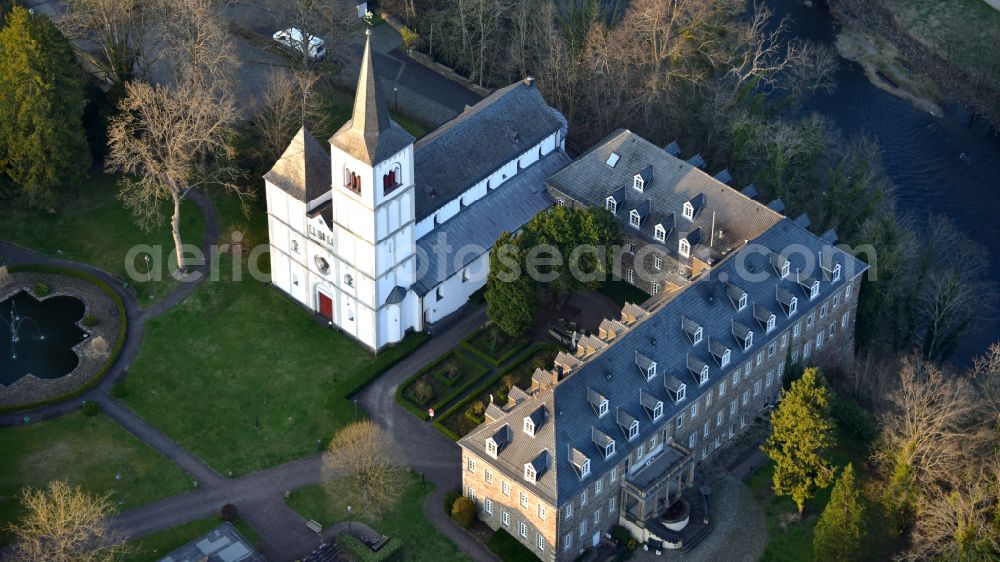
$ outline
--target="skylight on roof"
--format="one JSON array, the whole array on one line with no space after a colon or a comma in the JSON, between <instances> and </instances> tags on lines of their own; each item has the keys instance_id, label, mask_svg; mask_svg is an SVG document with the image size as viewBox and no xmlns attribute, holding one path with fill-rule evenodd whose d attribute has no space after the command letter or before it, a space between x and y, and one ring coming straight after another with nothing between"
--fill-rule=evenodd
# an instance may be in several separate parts
<instances>
[{"instance_id":1,"label":"skylight on roof","mask_svg":"<svg viewBox=\"0 0 1000 562\"><path fill-rule=\"evenodd\" d=\"M621 156L613 151L606 162L608 166L614 168Z\"/></svg>"}]
</instances>

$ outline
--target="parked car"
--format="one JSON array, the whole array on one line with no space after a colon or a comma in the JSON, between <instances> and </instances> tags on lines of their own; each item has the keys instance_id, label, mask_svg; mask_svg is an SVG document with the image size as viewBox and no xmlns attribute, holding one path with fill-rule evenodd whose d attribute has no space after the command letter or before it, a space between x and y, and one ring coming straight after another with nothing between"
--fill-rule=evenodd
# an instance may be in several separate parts
<instances>
[{"instance_id":1,"label":"parked car","mask_svg":"<svg viewBox=\"0 0 1000 562\"><path fill-rule=\"evenodd\" d=\"M324 40L316 36L305 34L306 40L303 39L303 32L295 28L290 28L274 33L273 38L276 42L289 49L298 55L305 51L305 46L308 45L308 49L307 56L314 61L320 61L324 59L326 55L325 44Z\"/></svg>"}]
</instances>

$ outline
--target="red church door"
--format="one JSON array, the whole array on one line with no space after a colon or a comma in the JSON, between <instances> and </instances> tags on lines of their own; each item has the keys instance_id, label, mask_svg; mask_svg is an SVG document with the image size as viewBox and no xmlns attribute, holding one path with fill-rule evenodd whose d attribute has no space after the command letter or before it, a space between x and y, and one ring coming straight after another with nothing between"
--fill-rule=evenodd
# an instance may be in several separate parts
<instances>
[{"instance_id":1,"label":"red church door","mask_svg":"<svg viewBox=\"0 0 1000 562\"><path fill-rule=\"evenodd\" d=\"M333 304L332 299L324 294L319 293L319 304L320 314L324 317L329 320L333 320Z\"/></svg>"}]
</instances>

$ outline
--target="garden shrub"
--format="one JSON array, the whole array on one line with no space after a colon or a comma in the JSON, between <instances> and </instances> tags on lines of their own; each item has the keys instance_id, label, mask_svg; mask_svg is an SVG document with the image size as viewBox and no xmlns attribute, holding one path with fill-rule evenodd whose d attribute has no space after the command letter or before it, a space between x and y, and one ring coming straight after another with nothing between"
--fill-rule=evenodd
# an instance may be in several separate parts
<instances>
[{"instance_id":1,"label":"garden shrub","mask_svg":"<svg viewBox=\"0 0 1000 562\"><path fill-rule=\"evenodd\" d=\"M487 545L490 551L494 553L504 562L539 562L539 558L534 553L503 529L499 529L489 540Z\"/></svg>"},{"instance_id":2,"label":"garden shrub","mask_svg":"<svg viewBox=\"0 0 1000 562\"><path fill-rule=\"evenodd\" d=\"M455 502L461 495L461 491L457 490L452 490L446 493L443 500L444 504L443 505L445 513L450 515Z\"/></svg>"},{"instance_id":3,"label":"garden shrub","mask_svg":"<svg viewBox=\"0 0 1000 562\"><path fill-rule=\"evenodd\" d=\"M451 512L451 517L457 521L462 527L468 529L476 519L477 509L474 502L465 496L460 496L454 501Z\"/></svg>"},{"instance_id":4,"label":"garden shrub","mask_svg":"<svg viewBox=\"0 0 1000 562\"><path fill-rule=\"evenodd\" d=\"M88 314L82 319L81 323L86 327L92 327L96 326L99 322L98 318L92 314Z\"/></svg>"},{"instance_id":5,"label":"garden shrub","mask_svg":"<svg viewBox=\"0 0 1000 562\"><path fill-rule=\"evenodd\" d=\"M381 547L377 552L373 552L368 546L353 536L346 534L341 534L337 539L338 546L357 562L383 562L388 560L397 558L396 556L402 548L403 544L401 540L395 537L390 539L388 543Z\"/></svg>"},{"instance_id":6,"label":"garden shrub","mask_svg":"<svg viewBox=\"0 0 1000 562\"><path fill-rule=\"evenodd\" d=\"M852 438L866 444L871 442L879 435L871 414L856 402L850 399L834 396L831 402L831 414L835 421L838 428Z\"/></svg>"},{"instance_id":7,"label":"garden shrub","mask_svg":"<svg viewBox=\"0 0 1000 562\"><path fill-rule=\"evenodd\" d=\"M93 401L88 400L83 402L83 408L82 408L84 415L89 417L94 416L101 412L102 408L100 403Z\"/></svg>"},{"instance_id":8,"label":"garden shrub","mask_svg":"<svg viewBox=\"0 0 1000 562\"><path fill-rule=\"evenodd\" d=\"M238 516L238 510L236 506L231 503L226 503L220 510L220 515L223 521L226 521L231 523L236 521Z\"/></svg>"},{"instance_id":9,"label":"garden shrub","mask_svg":"<svg viewBox=\"0 0 1000 562\"><path fill-rule=\"evenodd\" d=\"M420 405L424 405L429 401L432 396L432 387L426 381L417 381L414 385L412 393L413 400Z\"/></svg>"},{"instance_id":10,"label":"garden shrub","mask_svg":"<svg viewBox=\"0 0 1000 562\"><path fill-rule=\"evenodd\" d=\"M51 288L47 283L40 282L35 285L34 291L35 295L39 297L43 297L48 296L51 292Z\"/></svg>"},{"instance_id":11,"label":"garden shrub","mask_svg":"<svg viewBox=\"0 0 1000 562\"><path fill-rule=\"evenodd\" d=\"M462 371L458 364L453 360L446 362L441 369L436 370L433 376L442 384L447 387L452 387L461 377Z\"/></svg>"}]
</instances>

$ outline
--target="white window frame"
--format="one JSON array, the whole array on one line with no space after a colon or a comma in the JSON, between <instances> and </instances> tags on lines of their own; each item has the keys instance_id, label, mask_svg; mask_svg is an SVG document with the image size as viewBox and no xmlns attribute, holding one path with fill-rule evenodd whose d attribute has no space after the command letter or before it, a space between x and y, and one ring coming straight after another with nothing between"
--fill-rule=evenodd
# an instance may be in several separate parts
<instances>
[{"instance_id":1,"label":"white window frame","mask_svg":"<svg viewBox=\"0 0 1000 562\"><path fill-rule=\"evenodd\" d=\"M819 296L819 281L813 281L813 282L810 288L810 300L812 300Z\"/></svg>"},{"instance_id":2,"label":"white window frame","mask_svg":"<svg viewBox=\"0 0 1000 562\"><path fill-rule=\"evenodd\" d=\"M789 304L789 311L788 315L790 316L795 314L797 311L797 297L792 297L792 298Z\"/></svg>"},{"instance_id":3,"label":"white window frame","mask_svg":"<svg viewBox=\"0 0 1000 562\"><path fill-rule=\"evenodd\" d=\"M535 428L534 424L529 417L525 417L523 425L523 431L530 436L534 437L535 433Z\"/></svg>"},{"instance_id":4,"label":"white window frame","mask_svg":"<svg viewBox=\"0 0 1000 562\"><path fill-rule=\"evenodd\" d=\"M502 522L504 525L509 527L511 521L509 512L505 511L502 511L501 518Z\"/></svg>"},{"instance_id":5,"label":"white window frame","mask_svg":"<svg viewBox=\"0 0 1000 562\"><path fill-rule=\"evenodd\" d=\"M721 367L724 368L728 366L730 362L731 355L731 351L728 349L726 349L723 354L721 361Z\"/></svg>"},{"instance_id":6,"label":"white window frame","mask_svg":"<svg viewBox=\"0 0 1000 562\"><path fill-rule=\"evenodd\" d=\"M835 282L839 281L841 277L841 268L840 264L835 264L833 270L832 281Z\"/></svg>"},{"instance_id":7,"label":"white window frame","mask_svg":"<svg viewBox=\"0 0 1000 562\"><path fill-rule=\"evenodd\" d=\"M660 257L654 255L654 268L659 271L662 267L662 261Z\"/></svg>"},{"instance_id":8,"label":"white window frame","mask_svg":"<svg viewBox=\"0 0 1000 562\"><path fill-rule=\"evenodd\" d=\"M684 238L680 238L678 244L679 244L678 248L678 252L681 256L686 258L690 257L690 243Z\"/></svg>"},{"instance_id":9,"label":"white window frame","mask_svg":"<svg viewBox=\"0 0 1000 562\"><path fill-rule=\"evenodd\" d=\"M536 482L536 473L533 467L530 463L526 463L524 467L524 479L532 483Z\"/></svg>"},{"instance_id":10,"label":"white window frame","mask_svg":"<svg viewBox=\"0 0 1000 562\"><path fill-rule=\"evenodd\" d=\"M484 481L488 484L492 484L494 480L493 475L494 474L487 469L485 469L484 474Z\"/></svg>"},{"instance_id":11,"label":"white window frame","mask_svg":"<svg viewBox=\"0 0 1000 562\"><path fill-rule=\"evenodd\" d=\"M518 530L519 534L522 538L527 538L527 526L525 522L524 521L520 521L518 526Z\"/></svg>"},{"instance_id":12,"label":"white window frame","mask_svg":"<svg viewBox=\"0 0 1000 562\"><path fill-rule=\"evenodd\" d=\"M719 387L718 394L720 398L725 395L726 389L726 381L722 380Z\"/></svg>"},{"instance_id":13,"label":"white window frame","mask_svg":"<svg viewBox=\"0 0 1000 562\"><path fill-rule=\"evenodd\" d=\"M774 330L776 322L776 318L774 314L770 314L768 318L766 325L766 333L769 333Z\"/></svg>"},{"instance_id":14,"label":"white window frame","mask_svg":"<svg viewBox=\"0 0 1000 562\"><path fill-rule=\"evenodd\" d=\"M595 481L594 486L594 495L595 497L601 493L603 489L603 480L599 479Z\"/></svg>"},{"instance_id":15,"label":"white window frame","mask_svg":"<svg viewBox=\"0 0 1000 562\"><path fill-rule=\"evenodd\" d=\"M611 471L610 472L610 477L609 477L611 482L615 482L617 479L617 467L612 467Z\"/></svg>"},{"instance_id":16,"label":"white window frame","mask_svg":"<svg viewBox=\"0 0 1000 562\"><path fill-rule=\"evenodd\" d=\"M699 406L698 402L696 402L691 405L690 410L690 414L691 419L695 419L697 417L698 413L698 406Z\"/></svg>"},{"instance_id":17,"label":"white window frame","mask_svg":"<svg viewBox=\"0 0 1000 562\"><path fill-rule=\"evenodd\" d=\"M738 368L737 370L732 373L732 377L731 378L733 387L736 387L738 385L740 377L740 372Z\"/></svg>"},{"instance_id":18,"label":"white window frame","mask_svg":"<svg viewBox=\"0 0 1000 562\"><path fill-rule=\"evenodd\" d=\"M852 294L853 282L852 283L848 283L845 287L845 300L849 298L850 298L851 294Z\"/></svg>"},{"instance_id":19,"label":"white window frame","mask_svg":"<svg viewBox=\"0 0 1000 562\"><path fill-rule=\"evenodd\" d=\"M538 532L536 542L537 546L540 551L544 551L545 540L542 534Z\"/></svg>"},{"instance_id":20,"label":"white window frame","mask_svg":"<svg viewBox=\"0 0 1000 562\"><path fill-rule=\"evenodd\" d=\"M639 425L637 420L634 420L630 426L628 430L628 436L629 442L637 437L638 437L639 431Z\"/></svg>"},{"instance_id":21,"label":"white window frame","mask_svg":"<svg viewBox=\"0 0 1000 562\"><path fill-rule=\"evenodd\" d=\"M748 389L746 390L745 390L742 396L742 405L745 406L748 404L750 396L750 390Z\"/></svg>"},{"instance_id":22,"label":"white window frame","mask_svg":"<svg viewBox=\"0 0 1000 562\"><path fill-rule=\"evenodd\" d=\"M563 538L563 547L564 551L569 551L572 547L572 541L573 537L572 533L567 533Z\"/></svg>"},{"instance_id":23,"label":"white window frame","mask_svg":"<svg viewBox=\"0 0 1000 562\"><path fill-rule=\"evenodd\" d=\"M510 485L508 481L504 480L501 482L502 494L508 497L510 497Z\"/></svg>"},{"instance_id":24,"label":"white window frame","mask_svg":"<svg viewBox=\"0 0 1000 562\"><path fill-rule=\"evenodd\" d=\"M774 372L775 371L771 370L767 372L765 380L765 387L769 387L773 384Z\"/></svg>"},{"instance_id":25,"label":"white window frame","mask_svg":"<svg viewBox=\"0 0 1000 562\"><path fill-rule=\"evenodd\" d=\"M682 207L682 215L685 219L689 220L693 220L694 209L690 202L685 202Z\"/></svg>"},{"instance_id":26,"label":"white window frame","mask_svg":"<svg viewBox=\"0 0 1000 562\"><path fill-rule=\"evenodd\" d=\"M633 179L634 179L633 184L633 188L638 191L643 192L644 188L644 181L640 175L636 174Z\"/></svg>"},{"instance_id":27,"label":"white window frame","mask_svg":"<svg viewBox=\"0 0 1000 562\"><path fill-rule=\"evenodd\" d=\"M611 514L615 512L616 506L616 498L613 496L609 498L608 509L608 513Z\"/></svg>"},{"instance_id":28,"label":"white window frame","mask_svg":"<svg viewBox=\"0 0 1000 562\"><path fill-rule=\"evenodd\" d=\"M746 293L742 293L738 301L738 311L741 311L746 308L748 300L748 297Z\"/></svg>"},{"instance_id":29,"label":"white window frame","mask_svg":"<svg viewBox=\"0 0 1000 562\"><path fill-rule=\"evenodd\" d=\"M744 369L744 377L749 377L751 373L752 367L752 361L749 361L745 364Z\"/></svg>"},{"instance_id":30,"label":"white window frame","mask_svg":"<svg viewBox=\"0 0 1000 562\"><path fill-rule=\"evenodd\" d=\"M716 427L721 426L724 420L724 411L720 409L717 413L716 420Z\"/></svg>"},{"instance_id":31,"label":"white window frame","mask_svg":"<svg viewBox=\"0 0 1000 562\"><path fill-rule=\"evenodd\" d=\"M626 279L630 284L634 284L634 270L630 268L626 270Z\"/></svg>"},{"instance_id":32,"label":"white window frame","mask_svg":"<svg viewBox=\"0 0 1000 562\"><path fill-rule=\"evenodd\" d=\"M665 242L665 237L666 233L664 228L659 224L657 224L654 229L654 239L660 242Z\"/></svg>"},{"instance_id":33,"label":"white window frame","mask_svg":"<svg viewBox=\"0 0 1000 562\"><path fill-rule=\"evenodd\" d=\"M690 449L694 449L697 443L697 439L698 435L697 431L690 433L688 440L688 448Z\"/></svg>"},{"instance_id":34,"label":"white window frame","mask_svg":"<svg viewBox=\"0 0 1000 562\"><path fill-rule=\"evenodd\" d=\"M538 505L538 518L545 521L547 513L544 504L540 503Z\"/></svg>"},{"instance_id":35,"label":"white window frame","mask_svg":"<svg viewBox=\"0 0 1000 562\"><path fill-rule=\"evenodd\" d=\"M846 328L848 322L849 316L849 312L845 312L842 316L841 321L841 326L842 328Z\"/></svg>"},{"instance_id":36,"label":"white window frame","mask_svg":"<svg viewBox=\"0 0 1000 562\"><path fill-rule=\"evenodd\" d=\"M603 399L600 403L598 407L598 413L599 417L602 417L608 413L609 409L609 402L607 399Z\"/></svg>"},{"instance_id":37,"label":"white window frame","mask_svg":"<svg viewBox=\"0 0 1000 562\"><path fill-rule=\"evenodd\" d=\"M492 515L493 511L493 503L492 499L488 498L486 498L484 504L484 510L488 515Z\"/></svg>"},{"instance_id":38,"label":"white window frame","mask_svg":"<svg viewBox=\"0 0 1000 562\"><path fill-rule=\"evenodd\" d=\"M781 269L781 278L783 278L787 277L790 273L790 262L786 261L782 264Z\"/></svg>"},{"instance_id":39,"label":"white window frame","mask_svg":"<svg viewBox=\"0 0 1000 562\"><path fill-rule=\"evenodd\" d=\"M663 413L663 402L658 401L653 410L653 417L654 421L662 417Z\"/></svg>"},{"instance_id":40,"label":"white window frame","mask_svg":"<svg viewBox=\"0 0 1000 562\"><path fill-rule=\"evenodd\" d=\"M788 334L787 332L783 334L782 333L780 347L783 349L787 347L788 339Z\"/></svg>"},{"instance_id":41,"label":"white window frame","mask_svg":"<svg viewBox=\"0 0 1000 562\"><path fill-rule=\"evenodd\" d=\"M617 209L617 201L612 197L610 196L606 198L606 202L605 209L616 215Z\"/></svg>"},{"instance_id":42,"label":"white window frame","mask_svg":"<svg viewBox=\"0 0 1000 562\"><path fill-rule=\"evenodd\" d=\"M773 342L768 346L768 358L770 358L774 356L776 352L776 342L771 341Z\"/></svg>"},{"instance_id":43,"label":"white window frame","mask_svg":"<svg viewBox=\"0 0 1000 562\"><path fill-rule=\"evenodd\" d=\"M581 471L581 478L583 478L587 477L590 473L590 461L589 459L585 459L582 466Z\"/></svg>"},{"instance_id":44,"label":"white window frame","mask_svg":"<svg viewBox=\"0 0 1000 562\"><path fill-rule=\"evenodd\" d=\"M758 380L754 382L753 391L753 396L756 397L760 394L762 386L761 382L758 378Z\"/></svg>"},{"instance_id":45,"label":"white window frame","mask_svg":"<svg viewBox=\"0 0 1000 562\"><path fill-rule=\"evenodd\" d=\"M693 344L697 344L701 342L703 338L703 331L702 327L699 326L696 330L693 337Z\"/></svg>"},{"instance_id":46,"label":"white window frame","mask_svg":"<svg viewBox=\"0 0 1000 562\"><path fill-rule=\"evenodd\" d=\"M467 471L470 472L476 472L476 462L473 458L469 457L471 458L467 458Z\"/></svg>"},{"instance_id":47,"label":"white window frame","mask_svg":"<svg viewBox=\"0 0 1000 562\"><path fill-rule=\"evenodd\" d=\"M641 218L638 212L634 208L630 213L630 226L637 229L641 227Z\"/></svg>"},{"instance_id":48,"label":"white window frame","mask_svg":"<svg viewBox=\"0 0 1000 562\"><path fill-rule=\"evenodd\" d=\"M522 491L523 492L519 492L519 504L523 507L527 507L528 505L528 498L527 494Z\"/></svg>"},{"instance_id":49,"label":"white window frame","mask_svg":"<svg viewBox=\"0 0 1000 562\"><path fill-rule=\"evenodd\" d=\"M613 440L604 447L604 453L605 460L615 455L615 443L617 443Z\"/></svg>"},{"instance_id":50,"label":"white window frame","mask_svg":"<svg viewBox=\"0 0 1000 562\"><path fill-rule=\"evenodd\" d=\"M675 425L676 429L681 429L683 426L684 416L684 412L680 412L676 418L675 419Z\"/></svg>"},{"instance_id":51,"label":"white window frame","mask_svg":"<svg viewBox=\"0 0 1000 562\"><path fill-rule=\"evenodd\" d=\"M699 384L703 385L708 382L709 374L709 369L707 365L701 369Z\"/></svg>"},{"instance_id":52,"label":"white window frame","mask_svg":"<svg viewBox=\"0 0 1000 562\"><path fill-rule=\"evenodd\" d=\"M660 286L659 282L655 281L653 282L652 283L652 290L651 294L654 295L658 294L659 290L660 290Z\"/></svg>"}]
</instances>

